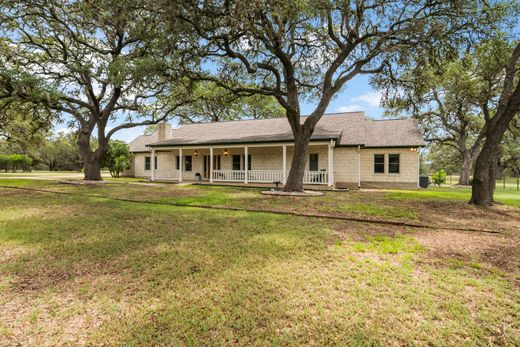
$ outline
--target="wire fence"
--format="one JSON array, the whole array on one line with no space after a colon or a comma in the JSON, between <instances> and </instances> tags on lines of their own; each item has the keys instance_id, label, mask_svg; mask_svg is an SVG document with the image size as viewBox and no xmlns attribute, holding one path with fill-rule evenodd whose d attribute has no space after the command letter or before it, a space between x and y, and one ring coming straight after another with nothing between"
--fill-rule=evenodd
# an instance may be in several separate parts
<instances>
[{"instance_id":1,"label":"wire fence","mask_svg":"<svg viewBox=\"0 0 520 347\"><path fill-rule=\"evenodd\" d=\"M495 181L495 190L503 190L520 191L520 175L512 176L507 175L503 175L497 177ZM450 186L459 184L459 173L455 174L447 174L445 183L442 185L448 185ZM471 183L473 178L474 177L470 176L469 183L462 186L471 187ZM433 181L430 175L430 184L433 184Z\"/></svg>"}]
</instances>

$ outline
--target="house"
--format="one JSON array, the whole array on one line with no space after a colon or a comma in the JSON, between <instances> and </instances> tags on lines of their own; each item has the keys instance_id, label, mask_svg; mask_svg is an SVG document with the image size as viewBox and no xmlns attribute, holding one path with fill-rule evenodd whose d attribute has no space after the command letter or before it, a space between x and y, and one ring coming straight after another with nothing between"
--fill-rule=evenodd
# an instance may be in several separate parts
<instances>
[{"instance_id":1,"label":"house","mask_svg":"<svg viewBox=\"0 0 520 347\"><path fill-rule=\"evenodd\" d=\"M129 147L134 156L132 168L127 174L157 181L204 181L210 183L271 184L276 181L285 182L289 171L293 150L293 136L287 118L248 120L182 125L173 131L170 124L160 123L157 132L151 135L142 135L130 142ZM327 188L379 188L383 187L402 188L417 188L419 179L419 148L425 144L414 119L373 120L367 119L362 111L324 115L318 123L311 139L303 184Z\"/></svg>"}]
</instances>

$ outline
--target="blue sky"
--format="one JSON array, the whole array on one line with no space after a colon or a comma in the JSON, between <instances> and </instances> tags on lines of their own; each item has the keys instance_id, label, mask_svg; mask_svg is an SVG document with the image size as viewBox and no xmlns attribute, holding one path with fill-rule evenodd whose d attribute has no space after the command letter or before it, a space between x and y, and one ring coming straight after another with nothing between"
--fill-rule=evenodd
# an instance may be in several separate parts
<instances>
[{"instance_id":1,"label":"blue sky","mask_svg":"<svg viewBox=\"0 0 520 347\"><path fill-rule=\"evenodd\" d=\"M326 111L329 113L351 111L364 111L366 115L372 118L381 118L384 110L379 105L380 94L370 86L368 76L358 76L349 82L331 103ZM113 138L127 142L143 133L144 127L135 127L137 128L125 129L114 134ZM315 105L311 104L302 104L302 114L308 114L314 109ZM56 127L58 130L66 127L62 124ZM176 124L175 119L170 122Z\"/></svg>"}]
</instances>

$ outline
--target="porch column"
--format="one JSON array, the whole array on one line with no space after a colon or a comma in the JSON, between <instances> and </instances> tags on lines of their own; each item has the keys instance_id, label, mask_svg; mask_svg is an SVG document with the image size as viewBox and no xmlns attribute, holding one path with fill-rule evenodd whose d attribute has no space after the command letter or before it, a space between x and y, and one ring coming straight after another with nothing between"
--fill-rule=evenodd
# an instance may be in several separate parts
<instances>
[{"instance_id":1,"label":"porch column","mask_svg":"<svg viewBox=\"0 0 520 347\"><path fill-rule=\"evenodd\" d=\"M151 153L150 163L151 173L151 181L155 181L155 150L156 149L152 148Z\"/></svg>"},{"instance_id":2,"label":"porch column","mask_svg":"<svg viewBox=\"0 0 520 347\"><path fill-rule=\"evenodd\" d=\"M244 147L244 154L245 152L244 159L244 166L245 176L244 183L247 184L248 182L248 147Z\"/></svg>"},{"instance_id":3,"label":"porch column","mask_svg":"<svg viewBox=\"0 0 520 347\"><path fill-rule=\"evenodd\" d=\"M284 185L286 184L287 176L287 172L286 174L287 168L286 170L287 162L287 158L286 154L287 150L287 146L285 145L282 146L283 150L283 160L282 171L283 169L282 176L283 177L282 180Z\"/></svg>"},{"instance_id":4,"label":"porch column","mask_svg":"<svg viewBox=\"0 0 520 347\"><path fill-rule=\"evenodd\" d=\"M214 182L213 181L213 147L210 147L210 158L209 163L210 183Z\"/></svg>"},{"instance_id":5,"label":"porch column","mask_svg":"<svg viewBox=\"0 0 520 347\"><path fill-rule=\"evenodd\" d=\"M182 176L183 170L183 158L182 149L179 149L179 182L182 182L183 180Z\"/></svg>"},{"instance_id":6,"label":"porch column","mask_svg":"<svg viewBox=\"0 0 520 347\"><path fill-rule=\"evenodd\" d=\"M357 149L358 155L358 184L358 188L362 187L361 186L361 172L360 165L361 161L360 152L360 147L358 144L358 151Z\"/></svg>"},{"instance_id":7,"label":"porch column","mask_svg":"<svg viewBox=\"0 0 520 347\"><path fill-rule=\"evenodd\" d=\"M330 188L333 184L333 144L332 139L330 143L328 146L328 185Z\"/></svg>"}]
</instances>

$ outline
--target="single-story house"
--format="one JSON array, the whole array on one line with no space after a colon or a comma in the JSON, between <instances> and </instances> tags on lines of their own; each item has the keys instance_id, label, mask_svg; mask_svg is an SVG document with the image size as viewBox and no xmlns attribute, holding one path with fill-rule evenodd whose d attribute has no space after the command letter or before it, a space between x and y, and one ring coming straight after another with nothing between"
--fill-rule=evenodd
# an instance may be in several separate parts
<instances>
[{"instance_id":1,"label":"single-story house","mask_svg":"<svg viewBox=\"0 0 520 347\"><path fill-rule=\"evenodd\" d=\"M132 168L125 174L157 181L205 181L209 183L271 184L276 181L285 182L290 168L294 143L290 126L286 118L247 120L182 125L175 130L167 123L159 123L157 132L151 135L142 135L130 142L129 147L134 156ZM324 115L318 123L311 139L303 184L355 189L361 187L372 188L386 187L401 188L417 188L419 181L419 148L425 144L414 119L368 120L362 111Z\"/></svg>"}]
</instances>

